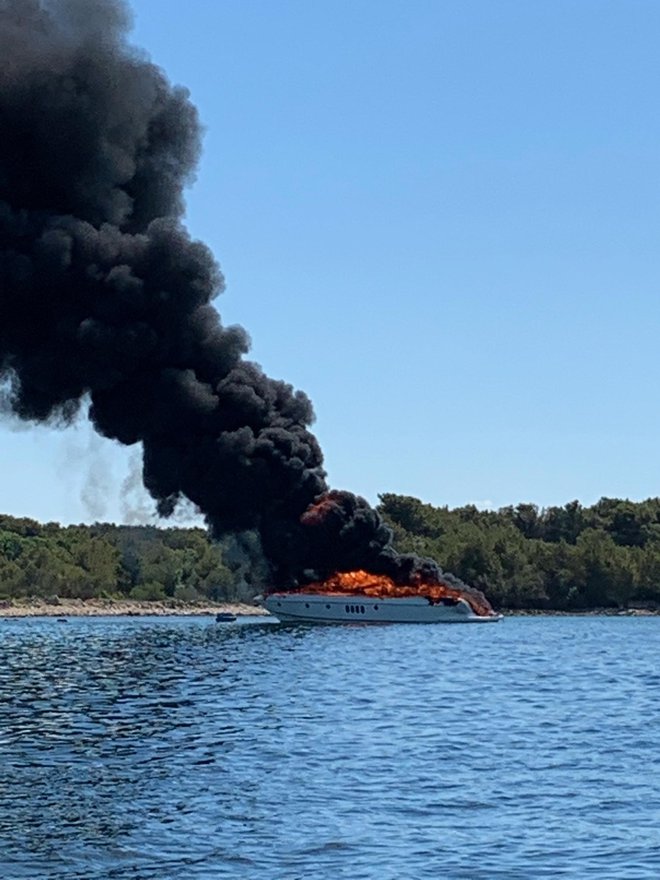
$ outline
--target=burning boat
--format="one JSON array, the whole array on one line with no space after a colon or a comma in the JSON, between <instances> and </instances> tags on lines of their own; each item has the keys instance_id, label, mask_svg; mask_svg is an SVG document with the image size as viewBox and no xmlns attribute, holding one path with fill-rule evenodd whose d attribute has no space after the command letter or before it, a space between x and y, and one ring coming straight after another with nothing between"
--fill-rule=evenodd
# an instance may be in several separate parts
<instances>
[{"instance_id":1,"label":"burning boat","mask_svg":"<svg viewBox=\"0 0 660 880\"><path fill-rule=\"evenodd\" d=\"M299 590L272 592L263 599L263 607L283 622L336 623L474 623L497 622L503 616L494 612L487 600L479 591L468 588L464 590L444 584L409 586L397 586L390 577L372 575L363 571L337 574L326 581L307 585Z\"/></svg>"},{"instance_id":2,"label":"burning boat","mask_svg":"<svg viewBox=\"0 0 660 880\"><path fill-rule=\"evenodd\" d=\"M290 622L336 623L352 622L371 623L482 623L499 621L502 616L493 612L487 615L477 614L465 599L445 599L435 603L423 596L399 598L388 598L376 601L369 597L357 594L350 597L350 603L345 596L312 594L302 592L272 593L263 600L264 607L281 621Z\"/></svg>"}]
</instances>

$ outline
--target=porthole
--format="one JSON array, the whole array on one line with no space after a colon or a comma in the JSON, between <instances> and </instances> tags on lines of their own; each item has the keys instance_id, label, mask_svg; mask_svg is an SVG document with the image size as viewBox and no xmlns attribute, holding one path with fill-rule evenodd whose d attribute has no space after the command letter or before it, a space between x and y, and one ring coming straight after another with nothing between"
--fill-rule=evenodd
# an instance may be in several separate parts
<instances>
[{"instance_id":1,"label":"porthole","mask_svg":"<svg viewBox=\"0 0 660 880\"><path fill-rule=\"evenodd\" d=\"M330 610L331 606L328 604L326 604L326 609Z\"/></svg>"},{"instance_id":2,"label":"porthole","mask_svg":"<svg viewBox=\"0 0 660 880\"><path fill-rule=\"evenodd\" d=\"M378 611L378 605L374 605L374 607L373 605L374 611Z\"/></svg>"},{"instance_id":3,"label":"porthole","mask_svg":"<svg viewBox=\"0 0 660 880\"><path fill-rule=\"evenodd\" d=\"M351 610L350 609L349 605L346 605L345 608L346 613L347 613Z\"/></svg>"},{"instance_id":4,"label":"porthole","mask_svg":"<svg viewBox=\"0 0 660 880\"><path fill-rule=\"evenodd\" d=\"M308 609L310 607L309 603L305 603L305 607Z\"/></svg>"},{"instance_id":5,"label":"porthole","mask_svg":"<svg viewBox=\"0 0 660 880\"><path fill-rule=\"evenodd\" d=\"M361 605L360 608L361 613L365 614L365 606Z\"/></svg>"}]
</instances>

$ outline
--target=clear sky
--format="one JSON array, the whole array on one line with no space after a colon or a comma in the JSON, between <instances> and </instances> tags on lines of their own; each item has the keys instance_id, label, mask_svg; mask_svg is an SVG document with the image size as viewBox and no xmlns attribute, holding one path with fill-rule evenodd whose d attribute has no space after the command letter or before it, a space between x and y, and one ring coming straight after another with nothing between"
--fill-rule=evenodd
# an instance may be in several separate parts
<instances>
[{"instance_id":1,"label":"clear sky","mask_svg":"<svg viewBox=\"0 0 660 880\"><path fill-rule=\"evenodd\" d=\"M577 499L588 505L604 495L637 499L660 494L660 297L660 113L658 109L660 4L654 0L190 0L133 0L135 39L174 81L189 87L206 129L203 160L188 199L188 227L215 250L227 279L227 292L216 301L225 323L242 323L253 337L252 357L272 376L288 380L311 395L330 482L376 501L378 492L396 492L451 506L474 503L497 507L527 500L545 506ZM87 428L17 430L6 422L0 433L1 511L64 522L127 518L121 487L135 467L135 453L93 437Z\"/></svg>"}]
</instances>

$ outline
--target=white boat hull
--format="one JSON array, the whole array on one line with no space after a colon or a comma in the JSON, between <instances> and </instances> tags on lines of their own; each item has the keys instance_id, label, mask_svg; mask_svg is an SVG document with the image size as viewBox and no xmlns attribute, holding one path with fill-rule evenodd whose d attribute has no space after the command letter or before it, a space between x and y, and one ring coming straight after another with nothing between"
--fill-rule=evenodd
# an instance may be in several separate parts
<instances>
[{"instance_id":1,"label":"white boat hull","mask_svg":"<svg viewBox=\"0 0 660 880\"><path fill-rule=\"evenodd\" d=\"M497 614L486 616L477 615L466 601L461 599L432 604L424 596L379 599L363 595L327 595L293 592L289 593L275 593L265 597L263 601L264 607L281 621L308 623L474 623L498 622L502 616Z\"/></svg>"}]
</instances>

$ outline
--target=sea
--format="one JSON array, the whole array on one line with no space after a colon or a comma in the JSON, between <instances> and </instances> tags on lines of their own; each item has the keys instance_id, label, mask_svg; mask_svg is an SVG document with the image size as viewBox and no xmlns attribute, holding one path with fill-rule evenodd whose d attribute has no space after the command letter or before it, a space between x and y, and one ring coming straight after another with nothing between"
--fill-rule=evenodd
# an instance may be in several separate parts
<instances>
[{"instance_id":1,"label":"sea","mask_svg":"<svg viewBox=\"0 0 660 880\"><path fill-rule=\"evenodd\" d=\"M4 880L240 880L369 880L583 878L660 878L660 617L520 617L489 625L295 626L255 617L220 625L212 618L92 618L0 620L0 877Z\"/></svg>"}]
</instances>

